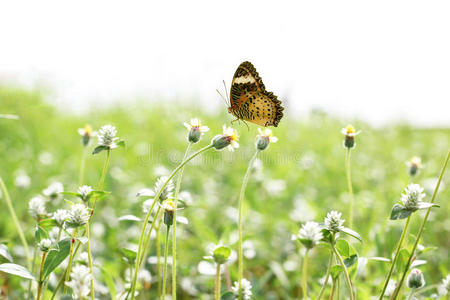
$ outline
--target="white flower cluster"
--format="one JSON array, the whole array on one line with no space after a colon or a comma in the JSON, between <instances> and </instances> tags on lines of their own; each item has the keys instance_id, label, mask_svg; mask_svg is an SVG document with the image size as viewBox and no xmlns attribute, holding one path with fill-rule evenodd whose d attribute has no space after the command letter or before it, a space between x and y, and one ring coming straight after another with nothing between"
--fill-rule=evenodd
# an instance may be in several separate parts
<instances>
[{"instance_id":1,"label":"white flower cluster","mask_svg":"<svg viewBox=\"0 0 450 300\"><path fill-rule=\"evenodd\" d=\"M77 265L73 267L71 274L71 281L64 283L72 289L74 299L82 299L86 298L89 294L90 290L90 283L92 276L90 273L89 268L83 265Z\"/></svg>"},{"instance_id":2,"label":"white flower cluster","mask_svg":"<svg viewBox=\"0 0 450 300\"><path fill-rule=\"evenodd\" d=\"M251 282L244 278L241 281L242 297L244 300L248 300L251 299L252 293L251 288L252 290L252 286ZM239 296L239 284L236 280L233 285L232 289L234 293L238 296Z\"/></svg>"},{"instance_id":3,"label":"white flower cluster","mask_svg":"<svg viewBox=\"0 0 450 300\"><path fill-rule=\"evenodd\" d=\"M46 215L47 214L45 204L45 199L41 196L40 195L32 198L29 202L28 209L30 214L33 218L37 220Z\"/></svg>"},{"instance_id":4,"label":"white flower cluster","mask_svg":"<svg viewBox=\"0 0 450 300\"><path fill-rule=\"evenodd\" d=\"M89 221L90 217L90 212L88 208L83 204L74 204L70 210L69 209L68 216L67 225L70 227L79 227L84 225Z\"/></svg>"},{"instance_id":5,"label":"white flower cluster","mask_svg":"<svg viewBox=\"0 0 450 300\"><path fill-rule=\"evenodd\" d=\"M117 148L117 146L116 142L118 139L118 137L116 137L117 131L115 127L109 124L107 125L102 126L98 133L98 143L100 146L104 146L109 148L112 149Z\"/></svg>"},{"instance_id":6,"label":"white flower cluster","mask_svg":"<svg viewBox=\"0 0 450 300\"><path fill-rule=\"evenodd\" d=\"M450 294L450 275L447 275L442 281L438 288L439 294L439 295L444 296Z\"/></svg>"},{"instance_id":7,"label":"white flower cluster","mask_svg":"<svg viewBox=\"0 0 450 300\"><path fill-rule=\"evenodd\" d=\"M344 224L345 220L341 219L342 215L340 212L334 211L332 211L328 213L324 221L325 225L325 226L328 230L333 232L337 232L343 229L343 222Z\"/></svg>"},{"instance_id":8,"label":"white flower cluster","mask_svg":"<svg viewBox=\"0 0 450 300\"><path fill-rule=\"evenodd\" d=\"M299 229L298 237L306 247L311 248L315 247L320 241L323 237L323 235L320 227L318 223L310 221L309 221L302 225L302 226L300 230Z\"/></svg>"},{"instance_id":9,"label":"white flower cluster","mask_svg":"<svg viewBox=\"0 0 450 300\"><path fill-rule=\"evenodd\" d=\"M52 218L57 222L60 227L64 227L63 226L69 215L67 210L63 209L58 209L57 211L53 213Z\"/></svg>"},{"instance_id":10,"label":"white flower cluster","mask_svg":"<svg viewBox=\"0 0 450 300\"><path fill-rule=\"evenodd\" d=\"M52 246L52 241L49 239L42 239L38 244L39 249L43 252L47 252L49 251L51 246Z\"/></svg>"},{"instance_id":11,"label":"white flower cluster","mask_svg":"<svg viewBox=\"0 0 450 300\"><path fill-rule=\"evenodd\" d=\"M51 184L48 187L42 191L43 195L51 199L52 200L57 200L61 198L61 194L64 190L63 185L61 182L55 182Z\"/></svg>"},{"instance_id":12,"label":"white flower cluster","mask_svg":"<svg viewBox=\"0 0 450 300\"><path fill-rule=\"evenodd\" d=\"M77 192L81 195L82 199L82 200L86 202L89 199L87 198L89 194L90 193L93 191L92 187L87 185L82 185L84 186L79 187Z\"/></svg>"},{"instance_id":13,"label":"white flower cluster","mask_svg":"<svg viewBox=\"0 0 450 300\"><path fill-rule=\"evenodd\" d=\"M418 209L419 206L425 196L425 193L423 193L424 189L418 184L412 184L408 185L401 197L401 200L406 209L410 209L414 210Z\"/></svg>"}]
</instances>

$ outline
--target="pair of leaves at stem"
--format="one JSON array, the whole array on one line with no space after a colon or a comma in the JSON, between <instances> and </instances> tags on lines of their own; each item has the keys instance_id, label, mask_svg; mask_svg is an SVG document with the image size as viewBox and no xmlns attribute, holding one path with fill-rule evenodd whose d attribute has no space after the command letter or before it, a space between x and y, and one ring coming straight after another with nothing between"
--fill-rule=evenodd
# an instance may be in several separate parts
<instances>
[{"instance_id":1,"label":"pair of leaves at stem","mask_svg":"<svg viewBox=\"0 0 450 300\"><path fill-rule=\"evenodd\" d=\"M121 253L122 251L123 258L125 262L130 265L134 265L136 260L137 254L137 252L133 250L126 248L122 248Z\"/></svg>"},{"instance_id":2,"label":"pair of leaves at stem","mask_svg":"<svg viewBox=\"0 0 450 300\"><path fill-rule=\"evenodd\" d=\"M351 229L346 227L342 227L339 232L346 234L355 238L361 242L362 243L363 242L361 236L355 231ZM323 237L322 241L329 243L333 242L332 239L333 234L328 229L324 228L323 227L322 232Z\"/></svg>"},{"instance_id":3,"label":"pair of leaves at stem","mask_svg":"<svg viewBox=\"0 0 450 300\"><path fill-rule=\"evenodd\" d=\"M101 200L105 198L111 192L94 190L87 194L85 198L84 198L82 194L74 192L63 192L60 194L73 196L77 197L84 202L86 202L90 200L92 198L96 198L97 200Z\"/></svg>"},{"instance_id":4,"label":"pair of leaves at stem","mask_svg":"<svg viewBox=\"0 0 450 300\"><path fill-rule=\"evenodd\" d=\"M358 260L358 256L355 250L346 240L340 239L336 241L335 247L337 251L342 257L344 261L344 264L347 269L355 265L357 265L356 264ZM334 265L331 269L330 273L333 281L337 279L339 277L340 273L344 271L344 270L343 266L339 265Z\"/></svg>"},{"instance_id":5,"label":"pair of leaves at stem","mask_svg":"<svg viewBox=\"0 0 450 300\"><path fill-rule=\"evenodd\" d=\"M414 212L418 210L429 209L427 208L436 207L441 207L437 204L436 204L428 202L422 202L417 206L418 207L413 209L407 208L402 204L398 203L394 205L392 209L390 218L391 220L395 220L404 219L408 217Z\"/></svg>"},{"instance_id":6,"label":"pair of leaves at stem","mask_svg":"<svg viewBox=\"0 0 450 300\"><path fill-rule=\"evenodd\" d=\"M97 146L93 151L92 154L94 154L94 155L99 153L105 150L109 150L111 148L107 146L99 145L101 146ZM124 140L120 140L116 143L117 145L117 146L121 147L125 147L126 145Z\"/></svg>"}]
</instances>

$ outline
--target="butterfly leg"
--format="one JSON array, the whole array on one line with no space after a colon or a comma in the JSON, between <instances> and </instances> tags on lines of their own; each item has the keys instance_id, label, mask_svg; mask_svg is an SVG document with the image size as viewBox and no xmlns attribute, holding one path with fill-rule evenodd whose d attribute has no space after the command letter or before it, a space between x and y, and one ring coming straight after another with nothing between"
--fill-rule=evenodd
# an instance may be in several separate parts
<instances>
[{"instance_id":1,"label":"butterfly leg","mask_svg":"<svg viewBox=\"0 0 450 300\"><path fill-rule=\"evenodd\" d=\"M250 131L250 129L246 121L243 120L243 122L247 127L248 131Z\"/></svg>"},{"instance_id":2,"label":"butterfly leg","mask_svg":"<svg viewBox=\"0 0 450 300\"><path fill-rule=\"evenodd\" d=\"M231 121L232 126L234 122L239 121L239 118L237 118Z\"/></svg>"}]
</instances>

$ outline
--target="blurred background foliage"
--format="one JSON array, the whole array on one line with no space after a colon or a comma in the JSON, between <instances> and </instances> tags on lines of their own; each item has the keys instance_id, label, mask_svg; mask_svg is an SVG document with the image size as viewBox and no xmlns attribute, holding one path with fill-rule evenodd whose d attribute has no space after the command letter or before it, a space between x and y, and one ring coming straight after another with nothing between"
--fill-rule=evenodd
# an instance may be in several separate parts
<instances>
[{"instance_id":1,"label":"blurred background foliage","mask_svg":"<svg viewBox=\"0 0 450 300\"><path fill-rule=\"evenodd\" d=\"M93 247L95 260L107 269L119 285L124 283L126 267L119 250L137 242L140 224L127 221L118 221L118 217L129 214L142 217L141 199L136 198L136 192L143 187L152 188L158 176L167 174L180 162L187 144L183 122L197 116L211 129L194 148L200 148L232 120L224 108L222 113L211 113L192 102L154 102L136 101L128 105L94 109L78 115L45 103L45 92L0 87L0 113L17 114L20 120L0 120L0 174L8 187L17 213L25 229L29 242L33 244L33 220L27 212L28 201L53 182L61 181L66 191L76 191L82 148L77 130L89 123L95 130L107 123L117 126L118 136L126 140L127 148L113 151L110 170L106 179L105 189L113 193L99 204L93 226ZM314 111L302 119L288 114L273 132L280 139L259 157L250 179L245 199L245 276L253 282L255 299L291 299L299 296L302 247L291 240L291 235L296 234L302 222L309 220L322 221L329 210L340 210L346 219L348 198L345 173L345 151L340 130L349 120L340 120L319 111ZM423 129L405 124L391 124L376 129L358 119L350 122L363 132L357 138L357 146L352 152L352 174L356 205L354 227L363 237L363 244L350 240L361 257L389 257L393 251L404 222L389 220L390 210L410 180L405 162L416 155L421 157L425 165L414 181L424 186L429 200L449 144L450 129ZM254 151L256 126L250 124L250 129L236 122L233 126L240 130L240 148L233 153L209 151L186 167L182 187L182 196L189 206L180 213L189 219L189 224L179 226L179 259L180 299L208 299L212 293L214 279L207 264L203 260L209 244L221 241L237 250L237 198L247 164ZM448 171L437 201L442 207L432 211L421 245L437 248L419 255L426 263L422 268L428 285L438 283L450 270L450 204L450 177ZM365 266L351 269L358 289L358 300L379 294L388 267L387 263L369 260ZM0 240L7 243L17 262L21 261L20 240L2 199L0 215ZM327 266L328 252L326 246L312 250L309 282L311 295L317 294ZM87 184L95 186L99 178L104 158L104 153L88 156L85 180ZM413 215L410 233L415 234L424 212ZM237 262L231 262L228 267L232 281L237 277ZM67 205L61 200L56 203L48 203L48 213ZM10 278L10 284L20 289L19 278ZM155 280L155 265L146 264ZM142 295L154 295L156 287ZM150 255L156 255L153 241ZM24 176L30 179L29 185L23 183ZM3 273L0 282L6 280Z\"/></svg>"}]
</instances>

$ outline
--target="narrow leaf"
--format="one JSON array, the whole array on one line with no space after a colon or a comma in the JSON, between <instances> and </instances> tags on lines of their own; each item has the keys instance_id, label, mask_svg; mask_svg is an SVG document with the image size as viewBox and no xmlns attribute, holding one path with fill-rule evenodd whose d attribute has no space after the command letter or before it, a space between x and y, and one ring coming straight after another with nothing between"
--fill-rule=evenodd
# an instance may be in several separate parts
<instances>
[{"instance_id":1,"label":"narrow leaf","mask_svg":"<svg viewBox=\"0 0 450 300\"><path fill-rule=\"evenodd\" d=\"M10 262L13 262L13 259L6 245L2 244L0 244L0 256L4 257L5 258Z\"/></svg>"},{"instance_id":2,"label":"narrow leaf","mask_svg":"<svg viewBox=\"0 0 450 300\"><path fill-rule=\"evenodd\" d=\"M5 264L0 264L0 271L3 272L18 276L23 278L28 279L34 280L34 278L32 274L24 267L16 264L10 263L3 263Z\"/></svg>"},{"instance_id":3,"label":"narrow leaf","mask_svg":"<svg viewBox=\"0 0 450 300\"><path fill-rule=\"evenodd\" d=\"M357 232L349 228L345 227L343 227L340 231L351 236L355 238L361 242L362 242L362 238L361 237Z\"/></svg>"},{"instance_id":4,"label":"narrow leaf","mask_svg":"<svg viewBox=\"0 0 450 300\"><path fill-rule=\"evenodd\" d=\"M399 204L395 204L392 209L390 219L393 220L404 219L408 217L412 212L411 210L407 210L404 206Z\"/></svg>"},{"instance_id":5,"label":"narrow leaf","mask_svg":"<svg viewBox=\"0 0 450 300\"><path fill-rule=\"evenodd\" d=\"M139 222L143 220L138 217L133 215L125 215L118 218L119 221L137 221Z\"/></svg>"},{"instance_id":6,"label":"narrow leaf","mask_svg":"<svg viewBox=\"0 0 450 300\"><path fill-rule=\"evenodd\" d=\"M106 150L109 148L105 146L97 146L92 153L93 154L97 154L104 150Z\"/></svg>"},{"instance_id":7,"label":"narrow leaf","mask_svg":"<svg viewBox=\"0 0 450 300\"><path fill-rule=\"evenodd\" d=\"M44 280L62 263L69 254L70 250L71 240L70 238L66 238L58 243L58 249L54 249L49 251L48 255L44 264L43 272L43 276Z\"/></svg>"},{"instance_id":8,"label":"narrow leaf","mask_svg":"<svg viewBox=\"0 0 450 300\"><path fill-rule=\"evenodd\" d=\"M117 292L116 293L115 283L113 278L109 271L99 265L96 264L95 266L99 268L101 271L103 279L105 282L109 290L109 293L111 297L111 300L116 300L116 296Z\"/></svg>"},{"instance_id":9,"label":"narrow leaf","mask_svg":"<svg viewBox=\"0 0 450 300\"><path fill-rule=\"evenodd\" d=\"M344 269L341 265L335 265L331 268L330 273L333 281L334 281L338 278L341 272L345 270Z\"/></svg>"}]
</instances>

